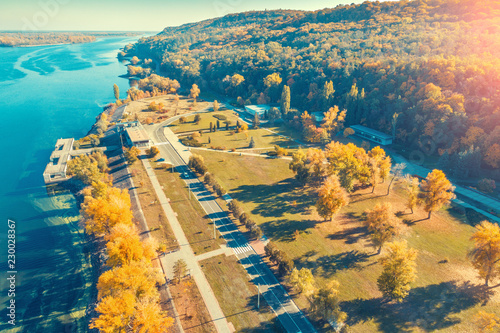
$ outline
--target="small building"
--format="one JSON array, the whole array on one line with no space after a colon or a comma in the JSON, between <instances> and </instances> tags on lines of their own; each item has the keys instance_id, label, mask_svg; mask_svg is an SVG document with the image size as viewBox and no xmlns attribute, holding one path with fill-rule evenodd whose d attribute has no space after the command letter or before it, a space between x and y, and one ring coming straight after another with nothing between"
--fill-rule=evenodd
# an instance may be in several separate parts
<instances>
[{"instance_id":1,"label":"small building","mask_svg":"<svg viewBox=\"0 0 500 333\"><path fill-rule=\"evenodd\" d=\"M126 130L127 128L138 127L140 126L139 121L129 121L131 122L127 122L117 123L116 125L118 130L116 131L121 132L122 132Z\"/></svg>"},{"instance_id":2,"label":"small building","mask_svg":"<svg viewBox=\"0 0 500 333\"><path fill-rule=\"evenodd\" d=\"M67 179L66 170L67 172L67 162L70 160L73 147L74 140L73 138L65 139L61 139L63 138L57 140L54 151L52 152L50 157L50 161L47 165L43 174L44 180L46 184L55 183L62 181Z\"/></svg>"},{"instance_id":3,"label":"small building","mask_svg":"<svg viewBox=\"0 0 500 333\"><path fill-rule=\"evenodd\" d=\"M373 129L360 125L354 125L349 127L354 130L356 135L364 139L377 143L381 145L388 145L392 144L392 140L393 140L392 136Z\"/></svg>"},{"instance_id":4,"label":"small building","mask_svg":"<svg viewBox=\"0 0 500 333\"><path fill-rule=\"evenodd\" d=\"M245 110L249 115L254 116L257 114L261 117L265 114L265 112L270 110L271 107L268 105L263 104L261 105L249 105L245 106Z\"/></svg>"},{"instance_id":5,"label":"small building","mask_svg":"<svg viewBox=\"0 0 500 333\"><path fill-rule=\"evenodd\" d=\"M125 135L127 142L130 146L134 146L140 148L149 148L151 145L151 140L150 140L148 135L144 129L140 126L132 126L134 127L129 127L125 128Z\"/></svg>"}]
</instances>

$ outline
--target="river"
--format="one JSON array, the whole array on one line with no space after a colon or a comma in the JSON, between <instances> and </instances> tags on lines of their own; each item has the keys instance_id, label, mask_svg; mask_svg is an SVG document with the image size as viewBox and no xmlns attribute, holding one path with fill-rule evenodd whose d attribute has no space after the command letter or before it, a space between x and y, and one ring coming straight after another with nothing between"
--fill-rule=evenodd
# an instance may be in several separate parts
<instances>
[{"instance_id":1,"label":"river","mask_svg":"<svg viewBox=\"0 0 500 333\"><path fill-rule=\"evenodd\" d=\"M2 156L0 166L0 238L0 300L2 304L0 311L0 332L83 332L87 329L83 319L88 302L91 280L88 257L83 250L82 231L78 228L79 214L73 195L46 196L42 174L57 139L69 137L79 138L85 135L106 103L113 101L113 83L119 86L122 99L129 86L128 80L117 77L125 73L124 64L117 60L116 55L120 47L135 41L137 37L102 38L93 43L19 48L0 48L0 152ZM7 258L8 219L15 221L15 273L8 273ZM11 299L15 299L15 326L8 323L10 311L7 307ZM10 284L7 278L15 274L15 296L9 297Z\"/></svg>"}]
</instances>

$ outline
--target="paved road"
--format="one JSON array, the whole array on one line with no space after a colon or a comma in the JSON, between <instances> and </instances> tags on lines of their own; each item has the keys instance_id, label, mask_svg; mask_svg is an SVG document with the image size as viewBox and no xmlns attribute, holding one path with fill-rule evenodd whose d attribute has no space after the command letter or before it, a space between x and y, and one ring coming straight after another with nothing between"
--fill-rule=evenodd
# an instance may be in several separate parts
<instances>
[{"instance_id":1,"label":"paved road","mask_svg":"<svg viewBox=\"0 0 500 333\"><path fill-rule=\"evenodd\" d=\"M474 201L478 202L492 210L500 212L500 202L490 197L456 184L452 184L455 186L455 193ZM400 155L392 152L391 156L395 163L405 163L407 166L403 173L407 174L416 175L425 178L432 170L423 167L410 162ZM473 209L487 217L490 221L500 223L500 218L488 212L477 207L473 204L466 203L459 199L454 199L453 202L467 208Z\"/></svg>"},{"instance_id":2,"label":"paved road","mask_svg":"<svg viewBox=\"0 0 500 333\"><path fill-rule=\"evenodd\" d=\"M180 143L176 136L165 126L181 116L174 117L159 125L147 126L151 138L160 150L162 157L166 157L174 166L177 171L184 175L185 180L191 191L224 238L227 242L227 246L232 249L248 273L253 283L260 288L261 294L276 314L281 323L287 332L317 332L309 321L296 305L268 267L250 245L245 237L217 203L211 194L186 165L190 155L190 151Z\"/></svg>"}]
</instances>

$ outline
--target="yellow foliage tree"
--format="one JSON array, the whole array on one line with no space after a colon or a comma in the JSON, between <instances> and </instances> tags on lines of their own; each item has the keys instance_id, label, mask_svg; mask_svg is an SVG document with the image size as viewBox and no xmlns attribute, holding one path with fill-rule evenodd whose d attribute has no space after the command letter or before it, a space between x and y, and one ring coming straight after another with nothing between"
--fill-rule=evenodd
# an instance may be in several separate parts
<instances>
[{"instance_id":1,"label":"yellow foliage tree","mask_svg":"<svg viewBox=\"0 0 500 333\"><path fill-rule=\"evenodd\" d=\"M123 294L115 297L111 296L104 297L99 303L96 308L96 312L100 314L97 318L93 319L89 326L90 329L99 329L100 332L107 333L128 332L130 322L135 310L136 301L135 296L131 293L123 293Z\"/></svg>"},{"instance_id":2,"label":"yellow foliage tree","mask_svg":"<svg viewBox=\"0 0 500 333\"><path fill-rule=\"evenodd\" d=\"M435 169L430 173L427 176L425 180L423 180L421 187L421 196L422 202L424 206L424 210L428 213L428 218L430 218L433 211L437 211L444 205L450 203L455 196L453 192L454 188L451 183L446 177L443 171Z\"/></svg>"},{"instance_id":3,"label":"yellow foliage tree","mask_svg":"<svg viewBox=\"0 0 500 333\"><path fill-rule=\"evenodd\" d=\"M139 261L144 260L149 263L155 256L155 248L153 242L142 242L139 237L136 227L133 225L119 223L113 227L110 234L106 236L107 245L106 243L108 258L107 265L111 267L120 266L129 264L133 261Z\"/></svg>"},{"instance_id":4,"label":"yellow foliage tree","mask_svg":"<svg viewBox=\"0 0 500 333\"><path fill-rule=\"evenodd\" d=\"M500 166L500 144L496 143L488 147L484 158L484 162L493 168L499 168Z\"/></svg>"},{"instance_id":5,"label":"yellow foliage tree","mask_svg":"<svg viewBox=\"0 0 500 333\"><path fill-rule=\"evenodd\" d=\"M161 311L160 305L156 302L149 299L145 299L138 302L136 308L132 322L132 326L133 332L143 333L166 332L170 326L172 326L174 319L167 316L165 312Z\"/></svg>"},{"instance_id":6,"label":"yellow foliage tree","mask_svg":"<svg viewBox=\"0 0 500 333\"><path fill-rule=\"evenodd\" d=\"M326 286L321 288L316 292L312 298L311 305L311 310L324 320L333 321L339 324L344 322L347 318L347 314L340 309L340 301L338 287L339 289L339 283L335 280L330 280Z\"/></svg>"},{"instance_id":7,"label":"yellow foliage tree","mask_svg":"<svg viewBox=\"0 0 500 333\"><path fill-rule=\"evenodd\" d=\"M132 220L133 216L131 210L131 206L130 197L126 189L122 190L117 188L111 187L105 196L94 198L90 196L86 196L82 205L81 213L84 219L85 227L86 231L91 234L98 235L110 232L112 227L119 223L128 224L132 224Z\"/></svg>"},{"instance_id":8,"label":"yellow foliage tree","mask_svg":"<svg viewBox=\"0 0 500 333\"><path fill-rule=\"evenodd\" d=\"M300 293L305 295L306 297L310 297L315 291L315 281L312 273L310 269L304 268L298 270L295 267L290 274L289 279L290 284Z\"/></svg>"},{"instance_id":9,"label":"yellow foliage tree","mask_svg":"<svg viewBox=\"0 0 500 333\"><path fill-rule=\"evenodd\" d=\"M269 75L264 78L264 83L266 87L276 86L281 84L282 80L282 79L278 73L274 73Z\"/></svg>"},{"instance_id":10,"label":"yellow foliage tree","mask_svg":"<svg viewBox=\"0 0 500 333\"><path fill-rule=\"evenodd\" d=\"M387 244L388 250L388 254L379 260L383 266L383 270L377 281L379 289L385 296L397 301L400 302L407 296L411 288L410 285L416 278L416 262L417 252L416 250L407 248L407 243L404 239L404 241L389 243Z\"/></svg>"},{"instance_id":11,"label":"yellow foliage tree","mask_svg":"<svg viewBox=\"0 0 500 333\"><path fill-rule=\"evenodd\" d=\"M333 216L340 211L341 208L345 206L349 203L349 199L347 193L344 188L342 188L338 179L337 175L332 175L327 178L324 183L319 190L318 194L319 196L316 206L319 215L325 219L325 220L329 218L333 222Z\"/></svg>"},{"instance_id":12,"label":"yellow foliage tree","mask_svg":"<svg viewBox=\"0 0 500 333\"><path fill-rule=\"evenodd\" d=\"M473 318L473 322L477 328L480 333L491 331L496 328L500 326L500 318L494 314L492 313L488 313L482 310L481 309Z\"/></svg>"},{"instance_id":13,"label":"yellow foliage tree","mask_svg":"<svg viewBox=\"0 0 500 333\"><path fill-rule=\"evenodd\" d=\"M419 179L415 177L412 177L408 175L406 175L403 181L403 187L408 196L406 207L410 209L412 214L419 201L420 188L419 185Z\"/></svg>"},{"instance_id":14,"label":"yellow foliage tree","mask_svg":"<svg viewBox=\"0 0 500 333\"><path fill-rule=\"evenodd\" d=\"M145 297L156 297L158 292L156 286L157 283L162 283L163 279L156 269L149 264L143 261L137 262L133 261L129 264L116 267L103 273L99 278L97 286L98 292L98 300L110 296L116 297L128 293L132 294L138 299Z\"/></svg>"},{"instance_id":15,"label":"yellow foliage tree","mask_svg":"<svg viewBox=\"0 0 500 333\"><path fill-rule=\"evenodd\" d=\"M379 255L385 242L389 241L400 232L400 227L396 218L392 211L392 205L386 202L375 206L373 210L368 210L366 213L367 217L365 223L367 226L373 243L376 248L377 246Z\"/></svg>"},{"instance_id":16,"label":"yellow foliage tree","mask_svg":"<svg viewBox=\"0 0 500 333\"><path fill-rule=\"evenodd\" d=\"M325 154L328 161L329 172L338 175L341 185L348 191L352 191L354 182L356 180L362 183L367 183L369 180L370 172L368 162L368 156L365 150L351 143L346 145L335 141L333 141L327 145Z\"/></svg>"},{"instance_id":17,"label":"yellow foliage tree","mask_svg":"<svg viewBox=\"0 0 500 333\"><path fill-rule=\"evenodd\" d=\"M487 287L491 280L500 276L500 225L484 221L476 226L476 231L471 238L474 243L474 247L469 254L473 265L478 271L480 277L485 279L485 284Z\"/></svg>"},{"instance_id":18,"label":"yellow foliage tree","mask_svg":"<svg viewBox=\"0 0 500 333\"><path fill-rule=\"evenodd\" d=\"M193 84L191 89L190 90L190 94L191 98L193 98L195 102L200 93L200 90L197 84Z\"/></svg>"}]
</instances>

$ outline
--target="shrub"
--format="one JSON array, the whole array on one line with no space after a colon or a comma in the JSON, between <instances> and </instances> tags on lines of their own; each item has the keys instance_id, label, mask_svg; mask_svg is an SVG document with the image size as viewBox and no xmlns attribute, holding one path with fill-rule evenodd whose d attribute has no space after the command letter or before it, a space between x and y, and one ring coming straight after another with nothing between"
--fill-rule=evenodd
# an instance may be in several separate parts
<instances>
[{"instance_id":1,"label":"shrub","mask_svg":"<svg viewBox=\"0 0 500 333\"><path fill-rule=\"evenodd\" d=\"M219 120L223 121L227 120L227 117L224 115L217 114L213 115L213 117Z\"/></svg>"},{"instance_id":2,"label":"shrub","mask_svg":"<svg viewBox=\"0 0 500 333\"><path fill-rule=\"evenodd\" d=\"M190 138L185 138L180 140L182 144L186 145L184 146L198 147L202 147L203 145L203 144L195 140L189 139Z\"/></svg>"},{"instance_id":3,"label":"shrub","mask_svg":"<svg viewBox=\"0 0 500 333\"><path fill-rule=\"evenodd\" d=\"M153 158L157 156L160 152L158 148L156 146L152 146L151 148L146 150L146 154L151 158Z\"/></svg>"},{"instance_id":4,"label":"shrub","mask_svg":"<svg viewBox=\"0 0 500 333\"><path fill-rule=\"evenodd\" d=\"M478 182L477 187L479 190L485 193L493 193L496 188L495 180L491 179L483 178L485 179L482 179Z\"/></svg>"}]
</instances>

